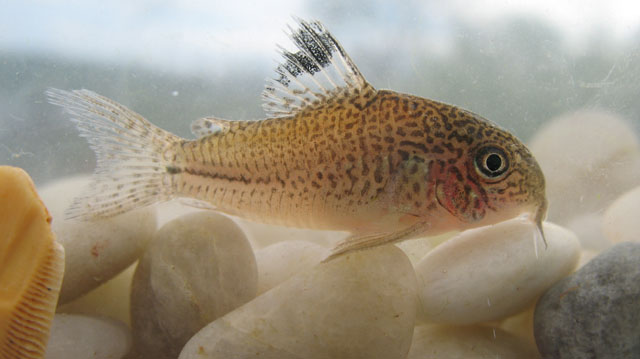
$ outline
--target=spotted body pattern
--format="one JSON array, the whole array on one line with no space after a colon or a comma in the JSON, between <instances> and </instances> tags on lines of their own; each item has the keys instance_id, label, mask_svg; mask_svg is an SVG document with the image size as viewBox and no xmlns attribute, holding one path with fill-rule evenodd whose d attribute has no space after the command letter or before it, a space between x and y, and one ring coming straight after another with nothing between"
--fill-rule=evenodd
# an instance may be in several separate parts
<instances>
[{"instance_id":1,"label":"spotted body pattern","mask_svg":"<svg viewBox=\"0 0 640 359\"><path fill-rule=\"evenodd\" d=\"M281 49L285 61L275 70L279 77L268 82L263 95L268 118L258 121L232 121L215 118L200 119L192 125L193 132L202 137L196 140L180 139L153 126L137 114L110 100L86 90L70 92L50 90L52 102L63 106L74 116L83 135L93 141L99 160L94 191L76 202L70 214L82 217L115 215L139 206L174 197L188 197L207 202L216 210L258 221L299 227L350 231L353 235L334 250L334 255L353 250L409 238L493 223L527 212L540 224L546 210L543 175L531 154L517 138L483 118L457 107L410 95L375 89L367 83L343 49L321 24L301 21L299 29L292 31L291 37L299 50L294 53ZM114 173L117 164L124 173Z\"/></svg>"}]
</instances>

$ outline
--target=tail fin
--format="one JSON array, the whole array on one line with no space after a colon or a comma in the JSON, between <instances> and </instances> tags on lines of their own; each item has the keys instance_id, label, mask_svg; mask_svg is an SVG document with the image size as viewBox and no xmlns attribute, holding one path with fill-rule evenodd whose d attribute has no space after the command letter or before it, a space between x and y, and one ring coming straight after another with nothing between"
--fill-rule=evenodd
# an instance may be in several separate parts
<instances>
[{"instance_id":1,"label":"tail fin","mask_svg":"<svg viewBox=\"0 0 640 359\"><path fill-rule=\"evenodd\" d=\"M63 107L77 127L81 136L86 138L97 157L97 165L90 186L83 195L75 199L65 213L67 218L89 219L111 217L141 207L169 199L172 195L173 183L171 170L172 144L183 139L153 125L138 114L111 100L88 90L67 91L56 89L49 89L46 93L50 103Z\"/></svg>"}]
</instances>

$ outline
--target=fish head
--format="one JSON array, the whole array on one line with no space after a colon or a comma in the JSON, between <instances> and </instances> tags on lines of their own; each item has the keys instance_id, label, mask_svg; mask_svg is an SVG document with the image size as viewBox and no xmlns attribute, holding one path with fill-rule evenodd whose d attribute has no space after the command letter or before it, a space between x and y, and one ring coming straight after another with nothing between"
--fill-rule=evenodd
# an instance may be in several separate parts
<instances>
[{"instance_id":1,"label":"fish head","mask_svg":"<svg viewBox=\"0 0 640 359\"><path fill-rule=\"evenodd\" d=\"M464 143L459 143L460 150L455 158L438 161L435 188L437 203L457 219L457 228L463 229L493 224L525 214L537 226L539 234L544 238L542 223L546 215L547 203L545 192L545 179L541 169L533 155L521 141L507 131L486 120L474 115L477 120L472 122L474 136ZM466 133L465 129L455 129L460 133Z\"/></svg>"}]
</instances>

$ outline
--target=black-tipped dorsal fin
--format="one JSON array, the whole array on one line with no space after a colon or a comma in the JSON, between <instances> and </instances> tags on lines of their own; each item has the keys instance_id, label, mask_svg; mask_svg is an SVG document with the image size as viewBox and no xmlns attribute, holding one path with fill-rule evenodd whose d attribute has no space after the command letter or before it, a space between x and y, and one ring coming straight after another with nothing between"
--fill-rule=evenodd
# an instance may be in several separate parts
<instances>
[{"instance_id":1,"label":"black-tipped dorsal fin","mask_svg":"<svg viewBox=\"0 0 640 359\"><path fill-rule=\"evenodd\" d=\"M276 67L277 78L269 79L263 92L263 107L269 117L281 117L290 116L308 106L320 103L334 96L355 94L366 88L371 88L353 62L338 42L321 23L316 21L308 22L298 19L298 28L289 28L290 32L289 36L298 49L298 52L290 52L280 47L279 50L283 57L283 62Z\"/></svg>"}]
</instances>

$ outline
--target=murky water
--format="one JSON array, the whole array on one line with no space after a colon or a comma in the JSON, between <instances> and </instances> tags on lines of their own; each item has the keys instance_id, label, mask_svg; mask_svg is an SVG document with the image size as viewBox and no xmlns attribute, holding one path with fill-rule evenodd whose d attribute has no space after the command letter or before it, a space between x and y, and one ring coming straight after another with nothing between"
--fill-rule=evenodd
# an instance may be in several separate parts
<instances>
[{"instance_id":1,"label":"murky water","mask_svg":"<svg viewBox=\"0 0 640 359\"><path fill-rule=\"evenodd\" d=\"M623 209L610 205L640 184L640 22L618 14L640 13L636 8L620 9L616 2L600 4L584 11L571 11L571 17L552 7L514 9L490 1L482 9L459 4L427 5L412 1L392 5L381 2L308 1L294 4L282 0L271 5L255 5L250 12L240 5L200 4L87 3L74 9L40 2L12 6L3 12L0 40L0 164L25 168L40 189L56 180L94 171L95 156L62 111L46 102L44 93L47 88L90 89L128 106L162 128L190 139L190 121L209 115L236 120L263 119L260 95L267 77L273 77L276 64L275 41L291 48L281 29L293 22L288 14L321 20L341 42L368 81L377 88L388 88L458 105L481 115L518 135L532 150L545 173L550 206L548 220L572 231L580 243L583 262L613 245L620 238L638 241L637 228L623 217L628 208L639 208L638 197L623 197ZM315 265L321 257L313 246L326 248L343 234L294 232L279 228L263 227L239 222L255 251L258 275L263 275L260 265L271 270L269 278ZM533 346L532 310L525 310L500 325L460 330L460 336L471 340L510 338L506 347ZM404 244L400 246L416 265L425 253L444 239ZM300 263L286 262L286 255L264 249L291 239L306 239L310 244L298 244L282 252L303 258ZM423 328L417 331L433 338L454 338L451 329ZM500 299L485 297L483 304L500 308ZM159 209L165 217L176 217L180 209ZM275 306L272 298L247 311ZM14 26L10 17L26 17L31 20ZM124 299L127 286L110 292ZM487 351L505 358L512 352ZM292 284L288 290L293 291L301 284ZM81 311L92 312L88 303ZM288 264L274 267L272 261ZM384 261L387 253L377 254Z\"/></svg>"}]
</instances>

